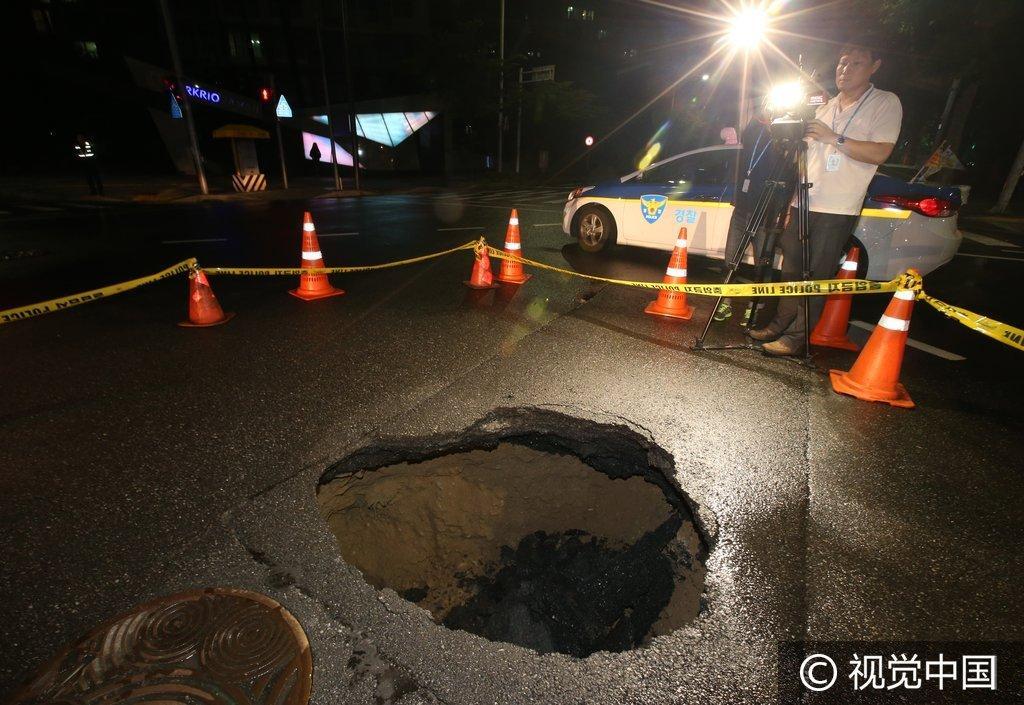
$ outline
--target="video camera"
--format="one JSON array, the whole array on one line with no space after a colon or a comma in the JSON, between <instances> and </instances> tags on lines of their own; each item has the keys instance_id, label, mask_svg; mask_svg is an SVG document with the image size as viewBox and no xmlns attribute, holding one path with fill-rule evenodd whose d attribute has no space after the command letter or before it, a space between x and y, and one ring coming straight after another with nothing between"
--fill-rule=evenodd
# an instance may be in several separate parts
<instances>
[{"instance_id":1,"label":"video camera","mask_svg":"<svg viewBox=\"0 0 1024 705\"><path fill-rule=\"evenodd\" d=\"M817 108L827 102L827 94L813 85L810 81L796 81L789 83L779 84L772 89L766 101L766 107L771 118L770 133L773 139L779 142L798 142L804 138L807 122L814 119Z\"/></svg>"}]
</instances>

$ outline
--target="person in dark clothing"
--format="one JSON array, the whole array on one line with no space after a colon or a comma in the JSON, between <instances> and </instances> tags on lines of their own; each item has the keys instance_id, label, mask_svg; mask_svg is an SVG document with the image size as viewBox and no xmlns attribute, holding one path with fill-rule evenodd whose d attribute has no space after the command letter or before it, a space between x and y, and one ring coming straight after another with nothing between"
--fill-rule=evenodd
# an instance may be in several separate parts
<instances>
[{"instance_id":1,"label":"person in dark clothing","mask_svg":"<svg viewBox=\"0 0 1024 705\"><path fill-rule=\"evenodd\" d=\"M311 160L315 162L319 162L321 158L321 152L317 144L314 142L311 147L309 153Z\"/></svg>"},{"instance_id":2,"label":"person in dark clothing","mask_svg":"<svg viewBox=\"0 0 1024 705\"><path fill-rule=\"evenodd\" d=\"M74 146L75 159L84 174L92 195L103 195L104 191L98 167L98 159L93 144L82 134L78 134Z\"/></svg>"},{"instance_id":3,"label":"person in dark clothing","mask_svg":"<svg viewBox=\"0 0 1024 705\"><path fill-rule=\"evenodd\" d=\"M742 147L738 160L737 178L734 193L734 209L730 222L727 239L725 257L726 265L733 260L742 241L748 223L766 182L776 168L781 155L772 142L769 129L770 119L765 111L761 111L750 122L743 131L741 138ZM714 314L714 321L724 321L732 317L731 300L725 297ZM767 235L766 228L761 226L751 241L755 261L760 253ZM769 218L775 211L771 206L768 211Z\"/></svg>"}]
</instances>

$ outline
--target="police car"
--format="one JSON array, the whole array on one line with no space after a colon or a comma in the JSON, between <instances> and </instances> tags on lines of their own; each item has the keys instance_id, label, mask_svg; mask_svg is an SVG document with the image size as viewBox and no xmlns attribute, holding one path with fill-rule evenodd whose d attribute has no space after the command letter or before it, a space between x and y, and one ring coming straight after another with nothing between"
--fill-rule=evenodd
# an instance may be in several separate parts
<instances>
[{"instance_id":1,"label":"police car","mask_svg":"<svg viewBox=\"0 0 1024 705\"><path fill-rule=\"evenodd\" d=\"M601 252L616 244L671 250L680 227L687 227L689 253L723 260L732 207L736 163L741 147L737 145L720 145L685 152L660 161L612 182L577 188L570 193L563 212L563 232L576 239L585 252ZM879 172L871 182L853 237L861 249L859 276L879 280L889 280L910 266L926 274L949 261L959 249L962 237L957 228L957 213L961 204L961 187L940 187L919 183L909 183Z\"/></svg>"}]
</instances>

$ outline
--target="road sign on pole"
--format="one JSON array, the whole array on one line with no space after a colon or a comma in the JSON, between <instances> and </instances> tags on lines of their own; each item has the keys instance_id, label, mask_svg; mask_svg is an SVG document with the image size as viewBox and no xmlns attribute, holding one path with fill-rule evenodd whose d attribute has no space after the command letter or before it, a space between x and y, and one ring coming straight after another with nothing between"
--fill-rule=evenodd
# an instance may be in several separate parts
<instances>
[{"instance_id":1,"label":"road sign on pole","mask_svg":"<svg viewBox=\"0 0 1024 705\"><path fill-rule=\"evenodd\" d=\"M555 65L546 65L539 67L535 67L531 69L525 69L520 66L519 73L517 120L516 151L516 163L515 172L518 176L520 172L521 141L522 131L522 117L523 85L529 83L534 83L554 80Z\"/></svg>"},{"instance_id":2,"label":"road sign on pole","mask_svg":"<svg viewBox=\"0 0 1024 705\"><path fill-rule=\"evenodd\" d=\"M293 118L293 112L284 95L280 94L278 102L275 111L277 118Z\"/></svg>"},{"instance_id":3,"label":"road sign on pole","mask_svg":"<svg viewBox=\"0 0 1024 705\"><path fill-rule=\"evenodd\" d=\"M555 65L547 65L523 70L523 83L533 83L547 81L554 81Z\"/></svg>"}]
</instances>

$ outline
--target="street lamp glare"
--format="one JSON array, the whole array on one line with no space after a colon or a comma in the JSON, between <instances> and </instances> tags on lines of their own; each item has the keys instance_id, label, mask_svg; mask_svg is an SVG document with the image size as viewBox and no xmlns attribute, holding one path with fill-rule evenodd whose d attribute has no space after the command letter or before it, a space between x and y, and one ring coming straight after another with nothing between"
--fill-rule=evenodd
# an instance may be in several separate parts
<instances>
[{"instance_id":1,"label":"street lamp glare","mask_svg":"<svg viewBox=\"0 0 1024 705\"><path fill-rule=\"evenodd\" d=\"M768 15L762 8L745 8L734 16L730 21L727 36L728 40L734 47L748 51L754 48L762 41L768 25Z\"/></svg>"}]
</instances>

